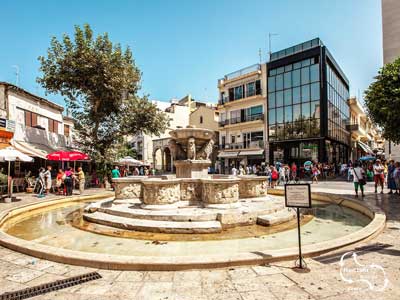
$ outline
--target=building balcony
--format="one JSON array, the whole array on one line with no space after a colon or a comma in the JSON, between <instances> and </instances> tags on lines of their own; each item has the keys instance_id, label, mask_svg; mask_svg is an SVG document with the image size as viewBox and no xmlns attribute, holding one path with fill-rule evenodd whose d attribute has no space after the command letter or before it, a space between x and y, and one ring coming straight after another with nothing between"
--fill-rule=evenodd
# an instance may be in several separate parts
<instances>
[{"instance_id":1,"label":"building balcony","mask_svg":"<svg viewBox=\"0 0 400 300\"><path fill-rule=\"evenodd\" d=\"M223 127L226 125L232 125L242 123L250 122L259 120L263 121L264 119L264 114L256 114L254 115L246 116L246 118L242 119L241 117L233 118L222 121L219 122L219 126L222 127Z\"/></svg>"},{"instance_id":2,"label":"building balcony","mask_svg":"<svg viewBox=\"0 0 400 300\"><path fill-rule=\"evenodd\" d=\"M251 97L257 96L261 96L262 94L262 88L258 89L247 91L246 92L244 95L233 97L226 96L221 99L219 99L218 104L219 105L225 105L225 104L240 100L244 100Z\"/></svg>"},{"instance_id":3,"label":"building balcony","mask_svg":"<svg viewBox=\"0 0 400 300\"><path fill-rule=\"evenodd\" d=\"M359 124L349 124L347 125L346 126L346 130L350 132L358 131L359 129Z\"/></svg>"},{"instance_id":4,"label":"building balcony","mask_svg":"<svg viewBox=\"0 0 400 300\"><path fill-rule=\"evenodd\" d=\"M251 141L247 142L235 143L223 144L219 145L219 149L222 150L226 150L245 149L264 149L264 141Z\"/></svg>"}]
</instances>

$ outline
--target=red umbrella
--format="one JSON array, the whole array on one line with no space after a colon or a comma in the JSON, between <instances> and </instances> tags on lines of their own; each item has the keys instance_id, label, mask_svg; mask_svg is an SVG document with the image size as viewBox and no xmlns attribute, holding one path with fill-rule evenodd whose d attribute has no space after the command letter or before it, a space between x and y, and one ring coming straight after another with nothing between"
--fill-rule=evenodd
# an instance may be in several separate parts
<instances>
[{"instance_id":1,"label":"red umbrella","mask_svg":"<svg viewBox=\"0 0 400 300\"><path fill-rule=\"evenodd\" d=\"M48 160L61 161L72 161L85 160L89 160L89 156L86 154L76 151L57 151L47 155L46 157Z\"/></svg>"}]
</instances>

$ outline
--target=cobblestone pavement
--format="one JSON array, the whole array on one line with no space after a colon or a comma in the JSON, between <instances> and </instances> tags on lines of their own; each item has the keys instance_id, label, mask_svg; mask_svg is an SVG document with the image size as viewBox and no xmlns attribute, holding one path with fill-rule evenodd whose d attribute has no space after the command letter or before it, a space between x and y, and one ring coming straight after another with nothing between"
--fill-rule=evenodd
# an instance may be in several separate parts
<instances>
[{"instance_id":1,"label":"cobblestone pavement","mask_svg":"<svg viewBox=\"0 0 400 300\"><path fill-rule=\"evenodd\" d=\"M97 270L102 275L102 279L93 281L36 297L31 299L163 299L167 300L176 299L240 299L244 300L267 299L335 299L346 300L361 299L365 300L372 299L377 300L400 299L400 195L372 194L372 184L369 184L365 200L380 207L387 213L388 219L386 228L381 234L373 239L317 257L305 259L309 269L306 273L292 268L294 261L273 263L266 266L254 266L219 269L166 272L116 271ZM96 270L95 269L67 265L34 258L0 247L0 292L12 291ZM345 194L352 194L352 186L349 182L329 182L311 186L313 190ZM341 269L340 258L345 252L357 250L356 260L348 254ZM22 203L32 202L35 198L23 196ZM0 210L5 209L13 204L0 203ZM388 285L384 286L384 278L388 278ZM92 194L97 191L87 191Z\"/></svg>"}]
</instances>

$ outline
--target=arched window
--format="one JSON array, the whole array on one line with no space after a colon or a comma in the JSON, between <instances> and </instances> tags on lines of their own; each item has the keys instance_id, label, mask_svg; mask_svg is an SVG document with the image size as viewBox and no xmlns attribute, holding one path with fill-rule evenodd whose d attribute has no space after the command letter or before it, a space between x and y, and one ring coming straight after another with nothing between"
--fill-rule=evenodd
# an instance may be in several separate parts
<instances>
[{"instance_id":1,"label":"arched window","mask_svg":"<svg viewBox=\"0 0 400 300\"><path fill-rule=\"evenodd\" d=\"M204 123L203 122L203 116L200 116L200 124Z\"/></svg>"}]
</instances>

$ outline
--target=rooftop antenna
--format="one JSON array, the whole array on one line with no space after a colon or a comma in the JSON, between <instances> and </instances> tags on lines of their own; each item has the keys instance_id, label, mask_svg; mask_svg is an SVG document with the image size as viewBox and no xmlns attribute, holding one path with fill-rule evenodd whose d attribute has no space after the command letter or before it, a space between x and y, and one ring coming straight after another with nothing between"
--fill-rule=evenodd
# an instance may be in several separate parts
<instances>
[{"instance_id":1,"label":"rooftop antenna","mask_svg":"<svg viewBox=\"0 0 400 300\"><path fill-rule=\"evenodd\" d=\"M17 87L19 84L19 77L20 69L18 65L14 65L11 67L15 68L16 81L15 84Z\"/></svg>"},{"instance_id":2,"label":"rooftop antenna","mask_svg":"<svg viewBox=\"0 0 400 300\"><path fill-rule=\"evenodd\" d=\"M269 59L270 61L272 52L271 48L272 50L271 44L271 40L272 36L277 36L280 34L274 33L269 33L268 37L269 35Z\"/></svg>"},{"instance_id":3,"label":"rooftop antenna","mask_svg":"<svg viewBox=\"0 0 400 300\"><path fill-rule=\"evenodd\" d=\"M259 49L259 56L260 64L262 64L262 51L260 47Z\"/></svg>"}]
</instances>

